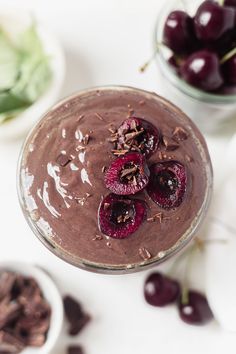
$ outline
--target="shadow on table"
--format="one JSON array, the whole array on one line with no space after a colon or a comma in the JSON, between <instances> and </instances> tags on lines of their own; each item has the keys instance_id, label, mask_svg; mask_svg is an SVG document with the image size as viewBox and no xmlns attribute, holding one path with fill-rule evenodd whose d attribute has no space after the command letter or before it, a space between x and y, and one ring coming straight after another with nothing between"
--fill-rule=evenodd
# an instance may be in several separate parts
<instances>
[{"instance_id":1,"label":"shadow on table","mask_svg":"<svg viewBox=\"0 0 236 354\"><path fill-rule=\"evenodd\" d=\"M64 84L61 91L61 97L65 97L79 90L93 86L93 82L89 68L85 58L83 58L80 54L73 51L73 48L65 48L66 70L65 79Z\"/></svg>"}]
</instances>

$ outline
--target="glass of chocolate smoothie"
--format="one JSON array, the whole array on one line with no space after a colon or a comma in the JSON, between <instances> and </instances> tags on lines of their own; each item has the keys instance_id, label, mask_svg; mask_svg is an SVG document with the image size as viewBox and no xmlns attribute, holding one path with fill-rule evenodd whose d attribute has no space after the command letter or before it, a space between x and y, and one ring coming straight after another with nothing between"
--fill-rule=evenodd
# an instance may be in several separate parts
<instances>
[{"instance_id":1,"label":"glass of chocolate smoothie","mask_svg":"<svg viewBox=\"0 0 236 354\"><path fill-rule=\"evenodd\" d=\"M25 217L34 233L48 249L64 260L78 267L100 273L124 274L142 270L160 263L174 254L190 241L204 218L209 204L212 190L212 167L206 144L203 137L197 128L185 114L169 102L153 93L133 88L113 86L90 89L76 94L63 100L49 110L29 134L21 152L18 169L18 191L20 203Z\"/></svg>"}]
</instances>

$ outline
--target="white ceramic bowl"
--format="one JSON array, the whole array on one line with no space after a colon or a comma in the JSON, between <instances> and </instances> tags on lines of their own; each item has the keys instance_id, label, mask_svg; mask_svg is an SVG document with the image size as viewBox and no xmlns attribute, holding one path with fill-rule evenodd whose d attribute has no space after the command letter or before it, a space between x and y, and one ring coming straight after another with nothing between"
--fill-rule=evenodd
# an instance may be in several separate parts
<instances>
[{"instance_id":1,"label":"white ceramic bowl","mask_svg":"<svg viewBox=\"0 0 236 354\"><path fill-rule=\"evenodd\" d=\"M64 313L63 307L62 298L56 286L51 278L42 270L39 267L31 265L32 264L21 262L10 261L8 262L0 262L0 271L4 269L22 274L26 276L30 276L34 278L38 283L40 287L45 298L50 305L52 310L50 327L48 332L47 339L44 345L40 348L36 348L28 347L21 352L21 354L49 354L55 346L60 335L62 328Z\"/></svg>"},{"instance_id":2,"label":"white ceramic bowl","mask_svg":"<svg viewBox=\"0 0 236 354\"><path fill-rule=\"evenodd\" d=\"M65 73L65 60L63 51L58 41L43 25L36 21L38 34L44 47L45 52L50 58L50 65L52 72L52 79L47 89L39 99L23 112L13 119L0 125L0 141L13 138L20 137L28 131L37 121L44 112L56 102L59 96L64 79ZM14 7L8 8L0 8L0 24L12 38L29 26L34 18L32 17L32 13L22 11L22 9L18 9Z\"/></svg>"}]
</instances>

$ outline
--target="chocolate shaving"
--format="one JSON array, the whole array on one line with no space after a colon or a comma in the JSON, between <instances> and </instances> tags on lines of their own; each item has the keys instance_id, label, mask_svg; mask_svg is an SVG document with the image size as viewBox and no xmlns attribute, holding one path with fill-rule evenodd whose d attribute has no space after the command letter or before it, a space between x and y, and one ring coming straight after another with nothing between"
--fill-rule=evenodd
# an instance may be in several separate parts
<instances>
[{"instance_id":1,"label":"chocolate shaving","mask_svg":"<svg viewBox=\"0 0 236 354\"><path fill-rule=\"evenodd\" d=\"M11 334L3 330L1 330L0 333L0 353L2 354L6 353L12 354L10 353L15 354L19 353L23 350L25 346L23 342L23 341L18 338L13 334Z\"/></svg>"},{"instance_id":2,"label":"chocolate shaving","mask_svg":"<svg viewBox=\"0 0 236 354\"><path fill-rule=\"evenodd\" d=\"M96 113L95 114L96 116L99 120L104 121L104 118L100 115L102 114Z\"/></svg>"},{"instance_id":3,"label":"chocolate shaving","mask_svg":"<svg viewBox=\"0 0 236 354\"><path fill-rule=\"evenodd\" d=\"M142 248L139 248L139 254L141 258L145 261L150 259L151 257L152 259L152 256L150 252L144 247L140 247Z\"/></svg>"},{"instance_id":4,"label":"chocolate shaving","mask_svg":"<svg viewBox=\"0 0 236 354\"><path fill-rule=\"evenodd\" d=\"M69 346L67 350L67 354L84 354L83 348L81 346L77 346L73 345L74 346Z\"/></svg>"},{"instance_id":5,"label":"chocolate shaving","mask_svg":"<svg viewBox=\"0 0 236 354\"><path fill-rule=\"evenodd\" d=\"M19 317L20 313L21 313L22 307L20 304L13 300L12 302L11 299L10 295L8 295L1 301L0 306L0 329L4 328L6 326L14 320Z\"/></svg>"},{"instance_id":6,"label":"chocolate shaving","mask_svg":"<svg viewBox=\"0 0 236 354\"><path fill-rule=\"evenodd\" d=\"M176 150L179 146L179 145L176 141L169 137L165 136L163 136L162 141L163 139L163 143L167 151L172 151Z\"/></svg>"},{"instance_id":7,"label":"chocolate shaving","mask_svg":"<svg viewBox=\"0 0 236 354\"><path fill-rule=\"evenodd\" d=\"M113 128L109 127L111 128L108 128L108 129L112 134L116 134L117 130Z\"/></svg>"},{"instance_id":8,"label":"chocolate shaving","mask_svg":"<svg viewBox=\"0 0 236 354\"><path fill-rule=\"evenodd\" d=\"M116 137L112 137L107 140L112 143L119 141L118 140L118 138Z\"/></svg>"},{"instance_id":9,"label":"chocolate shaving","mask_svg":"<svg viewBox=\"0 0 236 354\"><path fill-rule=\"evenodd\" d=\"M133 139L142 134L143 134L144 130L144 129L139 130L141 131L136 131L129 133L125 134L125 142L127 142Z\"/></svg>"},{"instance_id":10,"label":"chocolate shaving","mask_svg":"<svg viewBox=\"0 0 236 354\"><path fill-rule=\"evenodd\" d=\"M70 325L69 330L69 334L74 336L78 334L87 324L90 320L90 316L84 312L80 303L70 296L68 295L63 298L65 314L68 320Z\"/></svg>"},{"instance_id":11,"label":"chocolate shaving","mask_svg":"<svg viewBox=\"0 0 236 354\"><path fill-rule=\"evenodd\" d=\"M181 127L176 127L173 132L173 138L178 141L182 141L187 139L188 137L188 135L186 131Z\"/></svg>"},{"instance_id":12,"label":"chocolate shaving","mask_svg":"<svg viewBox=\"0 0 236 354\"><path fill-rule=\"evenodd\" d=\"M11 290L16 279L16 275L13 273L4 271L0 273L0 300L1 300L10 293Z\"/></svg>"},{"instance_id":13,"label":"chocolate shaving","mask_svg":"<svg viewBox=\"0 0 236 354\"><path fill-rule=\"evenodd\" d=\"M95 235L95 237L91 240L95 241L99 240L97 241L103 240L103 236L101 235Z\"/></svg>"},{"instance_id":14,"label":"chocolate shaving","mask_svg":"<svg viewBox=\"0 0 236 354\"><path fill-rule=\"evenodd\" d=\"M157 221L157 220L161 223L163 219L163 213L161 212L158 213L149 218L147 218L148 223L149 222L153 222Z\"/></svg>"},{"instance_id":15,"label":"chocolate shaving","mask_svg":"<svg viewBox=\"0 0 236 354\"><path fill-rule=\"evenodd\" d=\"M104 166L102 168L102 173L106 173L105 172L107 168L108 167Z\"/></svg>"},{"instance_id":16,"label":"chocolate shaving","mask_svg":"<svg viewBox=\"0 0 236 354\"><path fill-rule=\"evenodd\" d=\"M84 115L80 115L77 120L77 122L81 122L81 121L84 117Z\"/></svg>"},{"instance_id":17,"label":"chocolate shaving","mask_svg":"<svg viewBox=\"0 0 236 354\"><path fill-rule=\"evenodd\" d=\"M91 197L91 194L87 193L86 194L84 197L78 197L80 198L76 197L75 196L76 201L82 206L84 205L89 197Z\"/></svg>"},{"instance_id":18,"label":"chocolate shaving","mask_svg":"<svg viewBox=\"0 0 236 354\"><path fill-rule=\"evenodd\" d=\"M113 154L118 156L123 155L124 155L129 151L127 150L112 150L112 152Z\"/></svg>"},{"instance_id":19,"label":"chocolate shaving","mask_svg":"<svg viewBox=\"0 0 236 354\"><path fill-rule=\"evenodd\" d=\"M138 166L134 165L136 166L134 166L130 168L123 169L121 172L121 178L128 177L126 178L131 179L138 170Z\"/></svg>"},{"instance_id":20,"label":"chocolate shaving","mask_svg":"<svg viewBox=\"0 0 236 354\"><path fill-rule=\"evenodd\" d=\"M84 145L88 145L90 139L90 135L88 134L87 134L83 137L83 141Z\"/></svg>"}]
</instances>

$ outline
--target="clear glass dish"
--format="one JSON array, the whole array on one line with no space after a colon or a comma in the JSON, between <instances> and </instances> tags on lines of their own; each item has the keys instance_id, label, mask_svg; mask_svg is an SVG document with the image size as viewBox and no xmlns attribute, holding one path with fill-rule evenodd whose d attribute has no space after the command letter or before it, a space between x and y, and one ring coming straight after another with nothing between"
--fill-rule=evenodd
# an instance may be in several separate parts
<instances>
[{"instance_id":1,"label":"clear glass dish","mask_svg":"<svg viewBox=\"0 0 236 354\"><path fill-rule=\"evenodd\" d=\"M204 199L196 215L191 222L189 227L173 246L164 252L160 252L155 256L148 260L133 264L123 265L112 265L92 262L73 255L66 251L56 243L46 229L41 228L35 213L35 203L33 198L28 193L31 181L26 178L24 173L25 169L24 162L30 151L31 142L44 118L42 118L29 134L23 146L19 157L17 175L17 186L19 201L24 215L31 229L37 238L53 253L65 261L77 267L94 272L109 274L125 274L140 271L154 266L164 261L178 252L191 240L202 223L206 215L211 197L212 191L212 184L213 180L211 163L207 149L205 144L202 144L199 138L193 136L197 144L201 158L205 167L204 173L206 177L206 186ZM133 88L114 86L109 86L105 87L98 87L82 91L59 102L56 106L52 107L50 111L61 105L65 106L70 99L77 97L107 90L115 90L120 91L125 90L129 90L142 94L144 99L149 98L157 100L158 104L165 105L175 114L180 114L183 119L196 131L198 137L200 133L190 120L176 107L169 102L155 94Z\"/></svg>"},{"instance_id":2,"label":"clear glass dish","mask_svg":"<svg viewBox=\"0 0 236 354\"><path fill-rule=\"evenodd\" d=\"M206 132L213 132L218 131L231 122L231 121L236 120L236 94L227 95L208 93L198 89L188 84L178 76L168 63L167 60L169 58L171 51L164 46L160 46L155 57L158 68L158 73L163 84L159 88L160 94L169 99L184 111L195 123L199 128ZM164 24L169 13L175 10L182 10L187 12L190 16L194 16L198 7L204 0L169 0L162 8L158 16L155 28L154 37L154 50L156 50L158 44L162 43Z\"/></svg>"}]
</instances>

